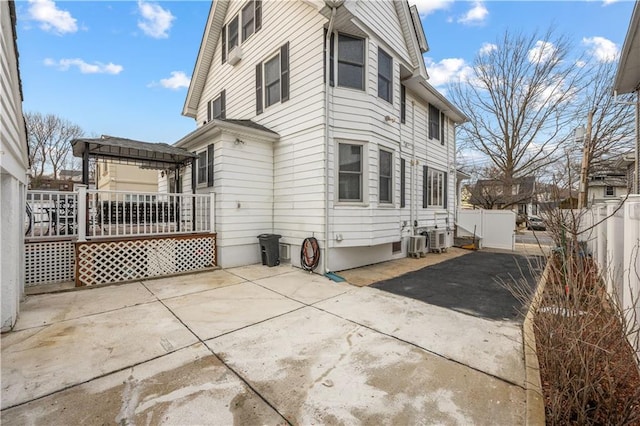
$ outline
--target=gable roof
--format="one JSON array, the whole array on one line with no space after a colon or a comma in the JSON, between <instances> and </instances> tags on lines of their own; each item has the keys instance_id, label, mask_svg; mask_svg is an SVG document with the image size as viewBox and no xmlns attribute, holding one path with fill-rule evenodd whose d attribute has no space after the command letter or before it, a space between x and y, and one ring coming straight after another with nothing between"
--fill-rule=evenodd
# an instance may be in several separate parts
<instances>
[{"instance_id":1,"label":"gable roof","mask_svg":"<svg viewBox=\"0 0 640 426\"><path fill-rule=\"evenodd\" d=\"M206 83L207 75L212 63L218 38L219 38L229 4L229 0L214 0L212 3L200 46L182 113L183 115L194 118L195 117L202 92Z\"/></svg>"},{"instance_id":2,"label":"gable roof","mask_svg":"<svg viewBox=\"0 0 640 426\"><path fill-rule=\"evenodd\" d=\"M230 0L214 0L210 9L186 98L182 113L185 116L195 118L197 110L206 82L208 73L210 69L219 37L224 23ZM414 75L419 75L427 79L428 77L422 54L428 47L421 24L418 32L417 25L413 20L407 0L393 0L412 61L415 68ZM325 2L308 0L308 4L320 8L326 8Z\"/></svg>"}]
</instances>

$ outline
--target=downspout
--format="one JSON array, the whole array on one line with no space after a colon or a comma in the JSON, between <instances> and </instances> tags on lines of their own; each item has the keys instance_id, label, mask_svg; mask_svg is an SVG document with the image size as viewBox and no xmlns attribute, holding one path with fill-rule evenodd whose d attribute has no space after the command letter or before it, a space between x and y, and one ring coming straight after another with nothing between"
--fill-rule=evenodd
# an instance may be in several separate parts
<instances>
[{"instance_id":1,"label":"downspout","mask_svg":"<svg viewBox=\"0 0 640 426\"><path fill-rule=\"evenodd\" d=\"M412 167L411 180L411 201L410 216L412 231L411 235L416 235L417 219L417 191L416 187L417 175L417 166L415 150L415 102L413 99L411 102L411 119L412 123L411 128L412 150L412 158L411 163Z\"/></svg>"},{"instance_id":2,"label":"downspout","mask_svg":"<svg viewBox=\"0 0 640 426\"><path fill-rule=\"evenodd\" d=\"M325 172L325 180L324 184L325 188L325 204L324 219L325 223L324 236L325 248L324 265L325 273L331 272L329 265L329 171L329 154L330 140L329 136L330 126L329 122L330 116L330 95L331 97L330 72L330 48L331 36L337 9L341 4L341 2L332 2L326 1L327 6L331 7L331 14L325 40L325 131L325 150L324 160Z\"/></svg>"}]
</instances>

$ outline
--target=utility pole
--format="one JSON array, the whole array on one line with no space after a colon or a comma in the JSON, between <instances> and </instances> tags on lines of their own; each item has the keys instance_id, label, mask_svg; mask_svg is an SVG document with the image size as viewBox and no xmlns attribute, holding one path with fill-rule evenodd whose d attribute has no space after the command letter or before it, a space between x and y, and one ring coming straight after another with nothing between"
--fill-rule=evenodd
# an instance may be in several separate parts
<instances>
[{"instance_id":1,"label":"utility pole","mask_svg":"<svg viewBox=\"0 0 640 426\"><path fill-rule=\"evenodd\" d=\"M589 162L589 159L592 154L591 149L592 141L591 143L592 128L593 116L596 110L595 109L588 111L586 132L584 136L583 151L579 188L578 207L579 209L587 207L588 193L587 186Z\"/></svg>"}]
</instances>

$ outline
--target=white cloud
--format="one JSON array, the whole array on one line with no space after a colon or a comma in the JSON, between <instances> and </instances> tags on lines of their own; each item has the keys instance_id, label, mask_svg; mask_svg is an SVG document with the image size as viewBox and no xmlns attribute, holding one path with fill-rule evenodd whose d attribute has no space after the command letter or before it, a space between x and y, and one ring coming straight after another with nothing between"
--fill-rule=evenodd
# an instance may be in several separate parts
<instances>
[{"instance_id":1,"label":"white cloud","mask_svg":"<svg viewBox=\"0 0 640 426\"><path fill-rule=\"evenodd\" d=\"M171 77L160 80L160 85L165 88L173 90L177 90L181 88L188 88L190 83L190 78L184 72L180 71L171 71Z\"/></svg>"},{"instance_id":2,"label":"white cloud","mask_svg":"<svg viewBox=\"0 0 640 426\"><path fill-rule=\"evenodd\" d=\"M413 2L416 6L421 16L426 16L438 10L448 9L454 0L417 0Z\"/></svg>"},{"instance_id":3,"label":"white cloud","mask_svg":"<svg viewBox=\"0 0 640 426\"><path fill-rule=\"evenodd\" d=\"M481 55L486 55L492 52L497 50L498 46L496 44L484 42L478 53Z\"/></svg>"},{"instance_id":4,"label":"white cloud","mask_svg":"<svg viewBox=\"0 0 640 426\"><path fill-rule=\"evenodd\" d=\"M70 59L61 59L57 61L47 57L43 62L46 66L56 67L62 71L66 71L73 67L77 67L80 72L84 74L109 74L116 75L123 71L123 66L111 63L105 64L98 62L92 64L88 63L83 60L78 58Z\"/></svg>"},{"instance_id":5,"label":"white cloud","mask_svg":"<svg viewBox=\"0 0 640 426\"><path fill-rule=\"evenodd\" d=\"M466 81L470 79L472 75L472 68L466 63L464 59L458 58L446 58L437 63L426 57L425 62L429 76L430 76L429 81L435 87L443 86L451 82L458 81Z\"/></svg>"},{"instance_id":6,"label":"white cloud","mask_svg":"<svg viewBox=\"0 0 640 426\"><path fill-rule=\"evenodd\" d=\"M485 20L489 14L489 12L482 1L476 1L471 8L465 15L458 19L458 22L464 24L482 24Z\"/></svg>"},{"instance_id":7,"label":"white cloud","mask_svg":"<svg viewBox=\"0 0 640 426\"><path fill-rule=\"evenodd\" d=\"M594 36L596 37L583 38L582 43L588 47L588 52L600 62L613 62L618 60L619 56L619 51L618 47L614 42L602 37Z\"/></svg>"},{"instance_id":8,"label":"white cloud","mask_svg":"<svg viewBox=\"0 0 640 426\"><path fill-rule=\"evenodd\" d=\"M617 2L619 0L603 0L603 6L607 6Z\"/></svg>"},{"instance_id":9,"label":"white cloud","mask_svg":"<svg viewBox=\"0 0 640 426\"><path fill-rule=\"evenodd\" d=\"M540 40L538 40L535 45L528 53L528 58L530 62L537 63L549 61L554 55L556 51L556 47L552 43Z\"/></svg>"},{"instance_id":10,"label":"white cloud","mask_svg":"<svg viewBox=\"0 0 640 426\"><path fill-rule=\"evenodd\" d=\"M78 27L76 21L68 11L58 9L54 1L50 0L29 0L30 5L29 10L29 15L31 19L40 22L40 28L46 31L51 31L58 34L73 33L77 31Z\"/></svg>"},{"instance_id":11,"label":"white cloud","mask_svg":"<svg viewBox=\"0 0 640 426\"><path fill-rule=\"evenodd\" d=\"M138 10L143 19L138 21L138 27L147 35L154 38L167 38L169 29L170 29L175 18L169 10L163 8L157 4L153 3L148 3L141 0L138 3Z\"/></svg>"},{"instance_id":12,"label":"white cloud","mask_svg":"<svg viewBox=\"0 0 640 426\"><path fill-rule=\"evenodd\" d=\"M581 60L577 60L575 64L577 66L575 67L581 68L585 67L587 63L585 61Z\"/></svg>"}]
</instances>

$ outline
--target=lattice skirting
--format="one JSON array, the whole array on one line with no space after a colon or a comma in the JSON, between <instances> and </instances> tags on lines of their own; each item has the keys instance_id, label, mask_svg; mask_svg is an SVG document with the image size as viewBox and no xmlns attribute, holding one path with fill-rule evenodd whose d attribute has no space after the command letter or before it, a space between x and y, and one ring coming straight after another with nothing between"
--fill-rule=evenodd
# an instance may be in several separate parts
<instances>
[{"instance_id":1,"label":"lattice skirting","mask_svg":"<svg viewBox=\"0 0 640 426\"><path fill-rule=\"evenodd\" d=\"M25 285L30 286L63 282L74 281L74 241L69 240L65 241L39 242L25 242Z\"/></svg>"},{"instance_id":2,"label":"lattice skirting","mask_svg":"<svg viewBox=\"0 0 640 426\"><path fill-rule=\"evenodd\" d=\"M95 241L76 244L76 285L80 286L110 283L165 275L180 272L197 270L216 265L216 245L215 234L202 234L197 235L104 241Z\"/></svg>"}]
</instances>

